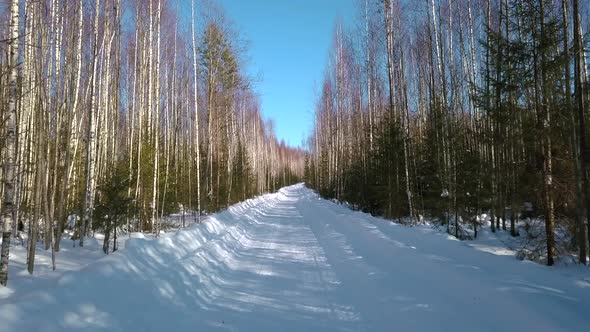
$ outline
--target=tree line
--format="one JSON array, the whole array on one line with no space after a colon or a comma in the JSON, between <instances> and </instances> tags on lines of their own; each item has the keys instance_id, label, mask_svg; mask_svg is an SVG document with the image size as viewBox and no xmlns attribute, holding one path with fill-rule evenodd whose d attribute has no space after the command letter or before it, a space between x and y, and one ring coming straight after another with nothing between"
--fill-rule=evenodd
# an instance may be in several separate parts
<instances>
[{"instance_id":1,"label":"tree line","mask_svg":"<svg viewBox=\"0 0 590 332\"><path fill-rule=\"evenodd\" d=\"M518 236L518 218L537 217L545 223L543 238L546 263L552 265L560 250L555 237L562 229L575 236L565 246L576 249L580 263L587 263L589 232L587 225L590 202L590 151L588 145L587 111L590 100L588 57L589 6L581 0L358 0L358 20L348 30L339 23L335 28L330 58L318 95L315 111L314 130L307 143L309 151L305 163L305 180L322 195L348 202L357 209L409 223L417 223L424 217L440 218L452 234L462 238L464 227L472 227L476 236L481 214L486 213L491 217L491 231L509 231L514 236Z\"/></svg>"},{"instance_id":2,"label":"tree line","mask_svg":"<svg viewBox=\"0 0 590 332\"><path fill-rule=\"evenodd\" d=\"M95 231L105 232L104 251L108 254L110 236L117 237L117 230L154 232L158 237L164 216L173 212L191 213L198 223L202 214L217 211L239 201L296 182L304 175L304 151L287 146L276 138L272 122L262 117L259 100L254 90L255 80L244 72L245 50L238 32L215 3L190 1L190 22L185 24L175 3L159 0L10 0L0 11L0 104L2 163L2 246L0 284L7 285L10 239L22 231L28 235L27 269L33 273L36 245L41 239L45 249L53 252L53 268L64 230L74 220L75 240L83 247L85 237Z\"/></svg>"}]
</instances>

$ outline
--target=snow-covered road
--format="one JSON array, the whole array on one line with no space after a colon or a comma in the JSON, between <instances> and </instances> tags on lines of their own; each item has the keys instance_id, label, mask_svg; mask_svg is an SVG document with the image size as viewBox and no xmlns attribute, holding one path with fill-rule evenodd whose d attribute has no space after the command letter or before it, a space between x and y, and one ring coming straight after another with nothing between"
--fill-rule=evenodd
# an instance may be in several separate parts
<instances>
[{"instance_id":1,"label":"snow-covered road","mask_svg":"<svg viewBox=\"0 0 590 332\"><path fill-rule=\"evenodd\" d=\"M426 228L409 228L371 217L319 198L303 185L296 185L272 194L246 201L208 218L204 224L158 240L131 239L123 250L102 259L80 271L65 273L50 290L16 293L0 301L0 331L52 331L73 330L150 331L391 331L584 331L590 326L590 275L566 269L550 268L480 251Z\"/></svg>"}]
</instances>

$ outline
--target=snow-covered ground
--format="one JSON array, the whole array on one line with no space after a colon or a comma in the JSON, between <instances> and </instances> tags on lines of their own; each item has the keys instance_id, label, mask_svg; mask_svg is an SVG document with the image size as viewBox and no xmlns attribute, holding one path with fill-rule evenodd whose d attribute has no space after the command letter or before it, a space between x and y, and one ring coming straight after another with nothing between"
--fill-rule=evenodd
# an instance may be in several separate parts
<instances>
[{"instance_id":1,"label":"snow-covered ground","mask_svg":"<svg viewBox=\"0 0 590 332\"><path fill-rule=\"evenodd\" d=\"M67 272L54 272L27 277L23 272L24 266L11 265L10 288L2 291L0 302L0 331L35 331L92 330L125 331L202 331L217 330L240 331L493 331L503 330L526 331L585 331L590 325L590 273L588 268L576 266L550 268L532 262L520 261L488 246L475 248L428 227L405 227L366 215L322 199L301 184L235 205L223 212L208 217L204 223L156 240L133 238L126 241L126 248L90 264L99 254L100 248L65 248L60 255L62 271L66 270L69 249L73 261L86 256L87 261L74 262Z\"/></svg>"},{"instance_id":2,"label":"snow-covered ground","mask_svg":"<svg viewBox=\"0 0 590 332\"><path fill-rule=\"evenodd\" d=\"M479 224L476 238L472 222L466 223L460 219L460 228L459 237L466 239L465 244L469 245L478 250L492 253L498 255L505 255L533 261L542 264L546 264L546 248L545 225L544 220L539 218L532 219L528 218L516 220L515 229L516 236L511 236L509 221L506 221L506 231L500 227L492 233L490 216L486 214L478 216ZM555 264L563 266L578 264L577 247L572 246L572 237L567 228L562 225L557 225L555 230L556 244L554 251ZM447 233L447 225L439 220L428 219L415 226L435 229L441 233ZM451 217L449 234L454 235L455 231L455 219Z\"/></svg>"},{"instance_id":3,"label":"snow-covered ground","mask_svg":"<svg viewBox=\"0 0 590 332\"><path fill-rule=\"evenodd\" d=\"M26 240L14 240L11 246L10 253L9 276L9 287L0 287L0 301L11 296L15 293L19 294L36 290L44 290L55 285L56 279L60 278L65 272L78 271L106 256L105 255L102 247L104 238L104 234L96 234L94 237L86 238L84 247L78 247L78 240L75 241L71 240L71 234L65 234L62 238L60 251L56 255L56 271L52 269L51 250L44 250L44 246L41 242L37 244L34 271L33 276L28 273L26 262ZM128 239L133 238L154 239L154 234L133 233L119 235L117 240L118 250L124 249ZM173 233L162 232L161 237L173 236ZM110 250L112 250L113 244L112 238L110 244Z\"/></svg>"}]
</instances>

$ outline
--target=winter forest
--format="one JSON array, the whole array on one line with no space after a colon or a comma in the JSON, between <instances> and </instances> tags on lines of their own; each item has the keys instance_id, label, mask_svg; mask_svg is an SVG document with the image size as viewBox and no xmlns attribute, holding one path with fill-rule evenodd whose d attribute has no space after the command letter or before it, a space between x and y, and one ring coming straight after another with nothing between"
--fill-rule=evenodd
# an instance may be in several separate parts
<instances>
[{"instance_id":1,"label":"winter forest","mask_svg":"<svg viewBox=\"0 0 590 332\"><path fill-rule=\"evenodd\" d=\"M303 150L285 146L274 137L273 124L260 116L257 97L250 89L250 78L243 75L240 66L243 56L237 31L232 31L211 3L199 19L193 16L188 26L179 27L172 1L136 1L106 0L86 1L11 1L2 14L2 79L0 83L3 123L3 230L2 281L6 284L6 268L10 237L22 231L29 233L28 271L33 272L35 244L40 236L46 250L59 251L61 236L71 214L79 217L73 221L81 247L85 236L97 229L105 233L105 253L110 235L115 236L117 228L158 234L162 216L181 209L187 212L187 218L198 220L203 211L216 211L257 194L274 190L301 180L303 173Z\"/></svg>"},{"instance_id":2,"label":"winter forest","mask_svg":"<svg viewBox=\"0 0 590 332\"><path fill-rule=\"evenodd\" d=\"M390 264L395 261L456 283L458 289L489 302L517 325L524 324L504 301L527 302L530 317L544 316L551 304L560 308L543 328L563 327L565 315L572 315L566 326L575 329L590 323L566 297L590 304L588 264L590 244L590 127L590 3L583 0L352 0L353 17L334 20L321 81L308 83L316 96L300 114L310 117L305 140L298 146L285 142L271 117L264 113L258 78L248 70L250 40L216 0L0 0L0 191L2 235L0 285L13 288L0 292L0 329L34 331L40 326L64 330L142 330L141 325L126 325L140 316L119 317L121 310L138 305L123 299L117 314L98 294L109 290L88 290L109 276L122 289L146 289L146 311L180 313L193 306L207 321L194 318L175 322L177 330L218 330L223 326L237 330L384 330L402 302L417 301L399 325L407 330L430 330L451 313L442 308L448 295L437 289L419 303L418 299L429 279L409 268L402 276ZM507 278L503 274L522 277L522 284L534 290L506 297L489 293ZM57 290L47 296L60 303L37 320L25 321L27 313L47 310L39 292L52 283L69 285L69 292ZM505 248L511 257L536 262L534 269L480 253L502 255ZM390 285L405 282L410 279L412 294L401 296ZM567 281L542 264L571 271L575 282ZM93 299L91 313L77 311L85 295ZM372 302L387 292L396 301L383 305ZM28 287L35 304L20 299ZM457 302L458 309L473 310L467 302ZM170 328L152 321L150 329ZM360 291L353 297L349 292L357 283ZM480 278L490 289L471 283ZM496 321L479 327L494 330ZM246 313L263 315L253 322ZM477 270L494 272L482 277ZM425 321L418 310L428 311ZM67 273L78 276L71 283Z\"/></svg>"},{"instance_id":3,"label":"winter forest","mask_svg":"<svg viewBox=\"0 0 590 332\"><path fill-rule=\"evenodd\" d=\"M548 265L552 265L556 256L576 250L581 263L587 263L588 243L587 212L590 207L590 150L588 146L587 110L590 100L588 65L589 8L587 1L519 0L475 0L366 1L359 15L358 24L347 31L343 26L336 26L331 56L317 102L314 127L306 157L305 179L324 196L348 202L358 209L410 224L420 223L424 216L439 218L446 224L446 230L457 238L476 237L481 213L491 216L491 231L507 231L517 237L516 224L520 218L537 217L544 223L544 256ZM464 232L467 227L474 229L472 235Z\"/></svg>"}]
</instances>

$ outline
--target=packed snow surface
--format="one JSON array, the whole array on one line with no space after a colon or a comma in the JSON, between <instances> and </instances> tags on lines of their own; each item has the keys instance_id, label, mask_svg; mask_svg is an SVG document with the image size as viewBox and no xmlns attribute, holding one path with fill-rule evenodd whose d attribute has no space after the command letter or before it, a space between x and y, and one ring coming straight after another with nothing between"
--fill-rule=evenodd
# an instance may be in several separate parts
<instances>
[{"instance_id":1,"label":"packed snow surface","mask_svg":"<svg viewBox=\"0 0 590 332\"><path fill-rule=\"evenodd\" d=\"M586 331L590 325L590 277L586 268L573 269L551 268L488 252L481 251L427 228L410 228L369 216L322 199L302 185L296 185L236 205L223 212L208 217L204 223L156 240L130 238L123 249L81 269L67 272L60 277L46 280L44 286L5 291L0 303L0 331L65 331L72 330L107 331L465 331Z\"/></svg>"}]
</instances>

